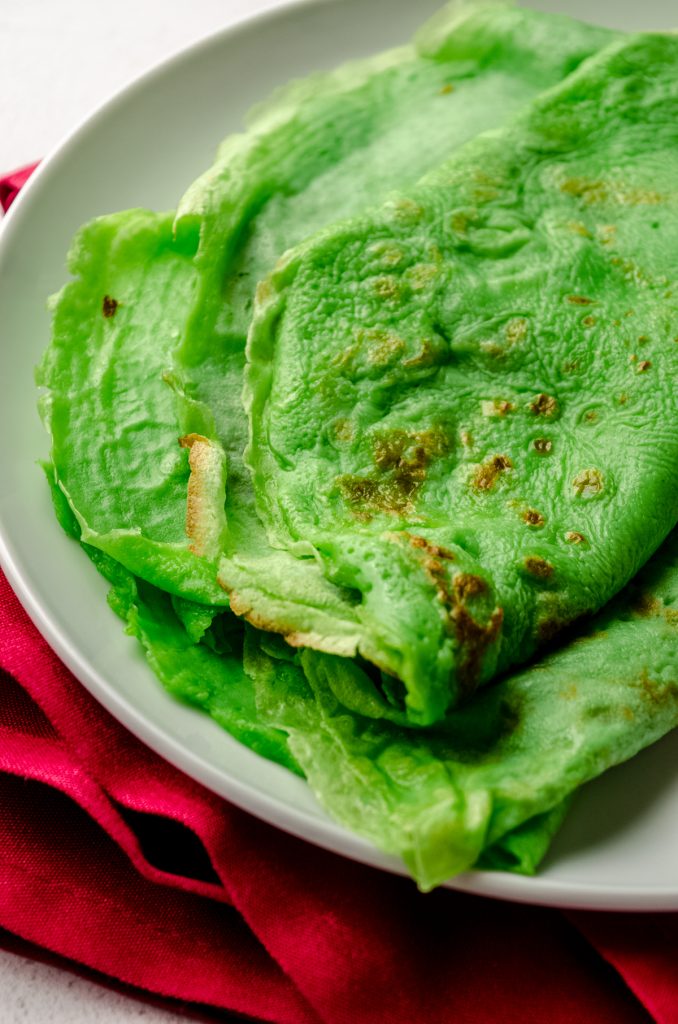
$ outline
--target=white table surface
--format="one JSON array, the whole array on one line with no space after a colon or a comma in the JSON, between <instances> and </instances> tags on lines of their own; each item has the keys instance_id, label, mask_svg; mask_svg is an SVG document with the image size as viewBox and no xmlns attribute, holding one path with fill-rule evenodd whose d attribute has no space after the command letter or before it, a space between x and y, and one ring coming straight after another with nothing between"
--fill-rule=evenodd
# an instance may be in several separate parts
<instances>
[{"instance_id":1,"label":"white table surface","mask_svg":"<svg viewBox=\"0 0 678 1024\"><path fill-rule=\"evenodd\" d=\"M0 1003L3 1024L124 1024L179 1024L190 1024L189 1018L148 1004L75 975L64 969L32 960L18 954L0 951Z\"/></svg>"},{"instance_id":2,"label":"white table surface","mask_svg":"<svg viewBox=\"0 0 678 1024\"><path fill-rule=\"evenodd\" d=\"M133 78L172 53L250 13L274 6L278 0L135 0L0 0L0 175L42 157L86 115ZM167 1024L187 1020L185 1016L151 1006L50 965L35 962L17 954L0 950L0 1018L4 1024L113 1024L142 1021L146 1024Z\"/></svg>"}]
</instances>

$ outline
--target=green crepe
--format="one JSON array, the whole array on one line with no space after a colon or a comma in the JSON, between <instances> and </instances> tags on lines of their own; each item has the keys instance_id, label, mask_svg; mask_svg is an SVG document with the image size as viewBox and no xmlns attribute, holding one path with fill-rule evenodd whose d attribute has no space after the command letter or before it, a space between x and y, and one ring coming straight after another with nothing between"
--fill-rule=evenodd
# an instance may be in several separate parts
<instances>
[{"instance_id":1,"label":"green crepe","mask_svg":"<svg viewBox=\"0 0 678 1024\"><path fill-rule=\"evenodd\" d=\"M80 230L69 254L69 267L74 277L55 298L52 339L36 378L49 389L41 396L41 411L52 438L51 456L58 484L79 521L84 540L160 587L199 601L227 604L227 597L215 581L214 563L191 552L185 528L189 468L186 451L177 443L180 436L214 431L209 412L189 398L179 377L171 371L171 352L184 330L186 308L195 289L197 275L183 237L172 235L173 216L134 210L97 219ZM218 472L212 501L216 507L222 506L226 464L217 451Z\"/></svg>"},{"instance_id":2,"label":"green crepe","mask_svg":"<svg viewBox=\"0 0 678 1024\"><path fill-rule=\"evenodd\" d=\"M303 775L304 771L293 755L286 725L278 727L277 719L290 719L292 742L297 746L300 733L298 714L292 710L302 696L312 713L313 694L304 681L304 668L299 655L280 643L280 639L249 631L246 639L244 621L223 610L196 631L193 626L204 613L204 607L181 598L180 607L168 594L136 577L108 555L82 541L81 529L48 464L46 470L57 518L67 534L82 542L82 547L101 574L110 582L109 604L126 623L128 633L138 639L156 676L173 696L205 711L230 734L259 754ZM478 864L483 867L533 874L568 808L566 800L547 812L537 814L484 849ZM396 837L386 846L390 853L402 854L409 844L408 836ZM426 837L424 859L438 855L429 849L436 836ZM277 706L281 694L292 701L288 712ZM313 678L326 655L315 655ZM356 791L356 812L365 797ZM384 776L384 795L388 797L389 780ZM243 665L244 643L249 651ZM429 796L424 788L420 796L425 801ZM264 649L273 652L264 660ZM378 820L371 831L380 831ZM349 760L355 755L347 748ZM323 799L321 786L317 793Z\"/></svg>"},{"instance_id":3,"label":"green crepe","mask_svg":"<svg viewBox=\"0 0 678 1024\"><path fill-rule=\"evenodd\" d=\"M488 687L435 728L415 733L384 720L382 707L363 671L353 663L315 651L295 652L278 637L250 629L228 611L221 612L200 640L191 637L167 594L140 581L96 548L84 547L111 584L111 604L141 643L153 669L171 694L202 708L231 733L259 753L305 775L317 797L333 817L380 848L401 857L421 888L429 889L471 866L534 873L578 786L655 741L678 724L678 534L674 534L633 583L564 648L538 664ZM53 486L57 515L67 532L77 539L80 530L60 490Z\"/></svg>"},{"instance_id":4,"label":"green crepe","mask_svg":"<svg viewBox=\"0 0 678 1024\"><path fill-rule=\"evenodd\" d=\"M168 691L178 698L202 709L237 739L268 759L279 762L294 771L301 772L289 749L284 732L263 722L256 709L253 688L243 666L243 623L229 612L204 618L206 607L184 599L176 600L163 591L134 576L118 562L99 549L86 543L79 524L54 477L52 468L48 463L45 468L57 519L65 532L82 546L94 565L110 584L109 602L114 610L127 624L129 633L140 640L152 669Z\"/></svg>"},{"instance_id":5,"label":"green crepe","mask_svg":"<svg viewBox=\"0 0 678 1024\"><path fill-rule=\"evenodd\" d=\"M525 858L531 854L535 867L564 809L561 804L577 787L639 751L678 725L678 535L674 534L631 586L562 649L532 666L483 689L436 728L415 732L380 719L376 698L369 715L352 712L345 704L344 661L308 649L289 662L266 634L250 631L245 648L245 666L257 687L257 706L264 722L289 732L289 747L319 799L335 818L382 849L401 856L419 885L426 890L479 862L509 868L512 841L522 852L521 870L530 870ZM551 810L555 817L538 822L536 817Z\"/></svg>"},{"instance_id":6,"label":"green crepe","mask_svg":"<svg viewBox=\"0 0 678 1024\"><path fill-rule=\"evenodd\" d=\"M408 185L482 128L493 127L611 38L607 31L501 4L444 12L422 31L418 43L286 87L254 115L249 133L232 137L223 144L217 163L189 191L176 218L134 210L96 220L80 231L68 260L73 279L55 299L53 336L37 378L48 389L42 400L43 417L52 436L52 457L59 484L79 519L85 541L111 555L136 574L173 593L210 604L226 604L229 598L216 582L216 557L221 548L264 554L267 540L256 519L249 477L241 463L248 430L240 399L246 334L256 281L271 267L282 250L338 215L355 213L381 199L390 187ZM282 568L294 588L327 608L352 631L352 610L343 591L326 583L318 567L286 558ZM189 458L195 465L190 536L185 529ZM221 508L226 468L220 444L228 458L227 533ZM182 449L177 442L181 435L191 438Z\"/></svg>"},{"instance_id":7,"label":"green crepe","mask_svg":"<svg viewBox=\"0 0 678 1024\"><path fill-rule=\"evenodd\" d=\"M358 213L392 187L404 187L480 129L495 125L612 38L608 32L500 5L440 17L423 32L417 45L286 89L254 122L249 133L225 144L216 166L189 191L176 218L135 210L99 219L82 230L69 256L74 279L55 300L54 336L38 378L48 388L41 405L53 442L50 477L59 519L112 584L111 604L143 646L155 673L172 694L202 708L234 736L266 757L305 775L330 814L405 861L423 889L470 865L534 872L578 785L675 726L675 606L653 581L643 586L658 598L625 595L608 630L612 644L595 634L579 663L568 648L547 662L542 680L534 668L481 693L434 730L412 732L399 700L398 682L364 664L313 651L297 652L276 637L252 629L223 608L228 596L215 582L218 557L226 549L225 572L237 574L240 607L272 583L266 602L299 600L298 616L318 615L355 633L357 595L326 580L317 561L270 550L254 510L253 494L241 457L247 429L239 398L244 342L254 283L287 246L337 216ZM550 767L540 735L564 721L562 703L553 696L562 681L573 743L554 744L559 757ZM675 576L675 550L666 548L656 572ZM545 702L537 701L535 677L544 684ZM576 694L567 689L575 671L581 679Z\"/></svg>"},{"instance_id":8,"label":"green crepe","mask_svg":"<svg viewBox=\"0 0 678 1024\"><path fill-rule=\"evenodd\" d=\"M286 254L260 288L248 345L246 401L253 432L249 456L259 512L273 544L320 561L328 578L352 592L353 633L323 616L304 618L302 638L294 633L294 612L275 609L269 593L249 597L255 621L292 634L293 642L350 655L358 652L404 683L389 690L415 724L434 723L463 696L548 642L562 627L607 602L655 550L678 519L678 424L675 383L678 378L678 294L674 275L678 234L678 37L647 35L613 43L540 98L506 128L477 138L415 188L394 197L379 210L329 228ZM221 579L238 587L227 562Z\"/></svg>"}]
</instances>

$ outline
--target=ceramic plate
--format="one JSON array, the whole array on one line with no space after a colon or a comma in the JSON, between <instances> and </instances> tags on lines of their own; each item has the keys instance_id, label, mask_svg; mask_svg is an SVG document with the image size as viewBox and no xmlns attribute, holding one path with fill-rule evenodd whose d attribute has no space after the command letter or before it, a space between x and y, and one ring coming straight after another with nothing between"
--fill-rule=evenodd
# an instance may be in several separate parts
<instances>
[{"instance_id":1,"label":"ceramic plate","mask_svg":"<svg viewBox=\"0 0 678 1024\"><path fill-rule=\"evenodd\" d=\"M48 339L49 321L44 299L65 281L64 256L76 227L93 216L127 207L173 208L187 185L211 162L218 142L238 127L247 108L286 80L403 42L438 4L437 0L327 0L288 6L233 27L175 57L124 90L92 115L45 161L2 225L0 242L0 560L28 612L51 645L96 698L137 736L183 771L250 812L294 834L345 856L399 873L401 865L327 819L303 781L242 747L203 715L175 702L165 693L105 602L106 584L55 523L46 486L36 461L47 454L47 438L36 414L33 369ZM562 906L616 909L678 909L678 732L583 789L538 878L472 872L454 880L453 887L496 897ZM541 5L622 28L670 28L673 0L597 0L556 0Z\"/></svg>"}]
</instances>

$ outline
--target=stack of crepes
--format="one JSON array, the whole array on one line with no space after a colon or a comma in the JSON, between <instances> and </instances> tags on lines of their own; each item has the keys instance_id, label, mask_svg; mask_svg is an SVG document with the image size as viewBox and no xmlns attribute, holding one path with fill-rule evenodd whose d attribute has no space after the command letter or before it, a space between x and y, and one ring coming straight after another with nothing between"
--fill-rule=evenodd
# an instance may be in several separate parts
<instances>
[{"instance_id":1,"label":"stack of crepes","mask_svg":"<svg viewBox=\"0 0 678 1024\"><path fill-rule=\"evenodd\" d=\"M402 860L424 890L472 866L534 872L578 787L678 725L678 521L676 379L678 368L678 189L678 36L626 35L499 3L443 9L407 46L287 86L252 113L246 132L226 139L214 164L167 215L134 209L99 218L81 228L69 255L71 279L53 301L53 336L38 372L41 411L53 443L46 470L58 519L111 583L110 603L142 645L157 677L176 697L200 706L243 744L303 775L331 816Z\"/></svg>"}]
</instances>

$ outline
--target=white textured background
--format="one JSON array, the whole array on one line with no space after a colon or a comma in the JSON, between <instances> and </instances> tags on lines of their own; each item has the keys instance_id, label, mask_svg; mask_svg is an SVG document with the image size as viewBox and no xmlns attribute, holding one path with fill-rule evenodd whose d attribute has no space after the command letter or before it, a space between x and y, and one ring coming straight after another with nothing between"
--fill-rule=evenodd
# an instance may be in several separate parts
<instances>
[{"instance_id":1,"label":"white textured background","mask_svg":"<svg viewBox=\"0 0 678 1024\"><path fill-rule=\"evenodd\" d=\"M60 968L33 961L17 954L0 951L0 1013L3 1024L124 1024L180 1024L191 1024L187 1017L145 1003L76 976Z\"/></svg>"},{"instance_id":2,"label":"white textured background","mask_svg":"<svg viewBox=\"0 0 678 1024\"><path fill-rule=\"evenodd\" d=\"M47 152L86 115L132 79L162 59L251 12L276 6L277 0L96 0L0 0L0 172L36 160Z\"/></svg>"}]
</instances>

